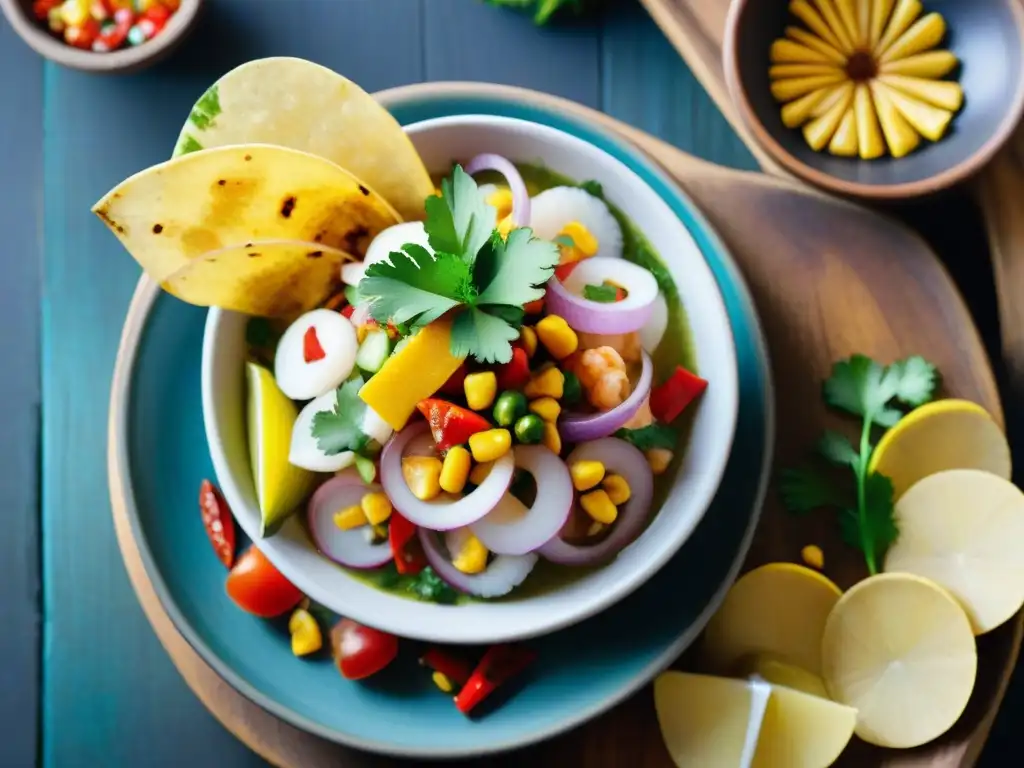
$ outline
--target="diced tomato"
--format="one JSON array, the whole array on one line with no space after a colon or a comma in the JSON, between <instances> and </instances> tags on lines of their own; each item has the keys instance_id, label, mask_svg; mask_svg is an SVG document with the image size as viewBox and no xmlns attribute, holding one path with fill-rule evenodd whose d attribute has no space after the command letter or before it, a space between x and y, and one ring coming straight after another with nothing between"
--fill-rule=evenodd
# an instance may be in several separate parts
<instances>
[{"instance_id":1,"label":"diced tomato","mask_svg":"<svg viewBox=\"0 0 1024 768\"><path fill-rule=\"evenodd\" d=\"M278 616L294 608L303 599L303 594L289 581L278 570L255 546L250 546L227 575L226 590L229 596L240 608L252 614L265 618Z\"/></svg>"},{"instance_id":2,"label":"diced tomato","mask_svg":"<svg viewBox=\"0 0 1024 768\"><path fill-rule=\"evenodd\" d=\"M306 363L310 363L324 359L326 354L321 345L317 335L315 326L311 325L306 331L303 338L303 349L304 359Z\"/></svg>"},{"instance_id":3,"label":"diced tomato","mask_svg":"<svg viewBox=\"0 0 1024 768\"><path fill-rule=\"evenodd\" d=\"M219 559L229 570L234 563L235 551L235 529L232 515L226 503L218 490L209 480L204 479L201 484L199 494L199 504L203 523L208 537Z\"/></svg>"},{"instance_id":4,"label":"diced tomato","mask_svg":"<svg viewBox=\"0 0 1024 768\"><path fill-rule=\"evenodd\" d=\"M529 359L525 350L521 346L513 345L513 356L509 362L498 366L495 370L499 391L522 389L530 379Z\"/></svg>"},{"instance_id":5,"label":"diced tomato","mask_svg":"<svg viewBox=\"0 0 1024 768\"><path fill-rule=\"evenodd\" d=\"M471 435L491 429L492 425L483 417L474 412L444 400L433 398L429 398L418 402L417 409L427 418L437 449L443 452L454 446L466 443Z\"/></svg>"},{"instance_id":6,"label":"diced tomato","mask_svg":"<svg viewBox=\"0 0 1024 768\"><path fill-rule=\"evenodd\" d=\"M389 665L398 654L398 638L391 634L358 623L346 618L340 620L330 632L333 657L340 672L346 679L355 680L364 679L377 673Z\"/></svg>"},{"instance_id":7,"label":"diced tomato","mask_svg":"<svg viewBox=\"0 0 1024 768\"><path fill-rule=\"evenodd\" d=\"M345 317L349 319L351 318L356 308L350 304L341 309L341 314Z\"/></svg>"},{"instance_id":8,"label":"diced tomato","mask_svg":"<svg viewBox=\"0 0 1024 768\"><path fill-rule=\"evenodd\" d=\"M33 4L33 13L38 20L43 21L47 20L50 11L62 5L63 0L36 0Z\"/></svg>"},{"instance_id":9,"label":"diced tomato","mask_svg":"<svg viewBox=\"0 0 1024 768\"><path fill-rule=\"evenodd\" d=\"M677 366L671 377L661 385L652 389L649 401L651 412L658 421L668 424L675 420L691 402L704 392L708 385L707 381L688 371L681 366Z\"/></svg>"},{"instance_id":10,"label":"diced tomato","mask_svg":"<svg viewBox=\"0 0 1024 768\"><path fill-rule=\"evenodd\" d=\"M393 511L389 522L389 544L398 574L416 575L426 567L427 561L416 535L417 526L396 511Z\"/></svg>"},{"instance_id":11,"label":"diced tomato","mask_svg":"<svg viewBox=\"0 0 1024 768\"><path fill-rule=\"evenodd\" d=\"M442 386L439 391L451 396L460 396L464 394L464 383L468 370L464 361Z\"/></svg>"},{"instance_id":12,"label":"diced tomato","mask_svg":"<svg viewBox=\"0 0 1024 768\"><path fill-rule=\"evenodd\" d=\"M468 714L496 689L526 669L536 658L535 652L522 646L507 644L499 644L488 649L463 688L455 698L455 703L460 712Z\"/></svg>"},{"instance_id":13,"label":"diced tomato","mask_svg":"<svg viewBox=\"0 0 1024 768\"><path fill-rule=\"evenodd\" d=\"M574 261L561 264L555 268L554 275L560 282L564 282L581 262L579 260Z\"/></svg>"},{"instance_id":14,"label":"diced tomato","mask_svg":"<svg viewBox=\"0 0 1024 768\"><path fill-rule=\"evenodd\" d=\"M525 315L536 315L542 313L544 306L544 299L543 297L534 301L528 303L523 307Z\"/></svg>"}]
</instances>

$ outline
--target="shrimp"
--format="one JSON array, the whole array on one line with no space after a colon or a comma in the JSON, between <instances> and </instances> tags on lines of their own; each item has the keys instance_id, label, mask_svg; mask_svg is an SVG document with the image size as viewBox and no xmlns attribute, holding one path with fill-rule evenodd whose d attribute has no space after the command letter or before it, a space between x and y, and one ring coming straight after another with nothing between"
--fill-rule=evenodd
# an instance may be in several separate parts
<instances>
[{"instance_id":1,"label":"shrimp","mask_svg":"<svg viewBox=\"0 0 1024 768\"><path fill-rule=\"evenodd\" d=\"M613 347L604 346L584 351L575 363L576 372L591 404L599 410L610 410L621 404L629 395L631 389L625 363L620 354Z\"/></svg>"},{"instance_id":2,"label":"shrimp","mask_svg":"<svg viewBox=\"0 0 1024 768\"><path fill-rule=\"evenodd\" d=\"M610 347L616 351L627 364L639 362L641 358L641 345L639 333L635 332L620 334L596 334L585 332L577 332L579 349L581 350L594 349L600 347Z\"/></svg>"}]
</instances>

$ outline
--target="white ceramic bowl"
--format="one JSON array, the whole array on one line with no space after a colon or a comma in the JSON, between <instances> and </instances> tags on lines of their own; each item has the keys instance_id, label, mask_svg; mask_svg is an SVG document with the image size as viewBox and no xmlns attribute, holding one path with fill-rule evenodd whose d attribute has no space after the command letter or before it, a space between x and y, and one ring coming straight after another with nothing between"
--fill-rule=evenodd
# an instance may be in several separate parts
<instances>
[{"instance_id":1,"label":"white ceramic bowl","mask_svg":"<svg viewBox=\"0 0 1024 768\"><path fill-rule=\"evenodd\" d=\"M738 389L736 355L727 313L716 283L694 240L666 203L626 166L600 149L566 133L526 121L491 116L469 115L422 121L406 128L428 168L443 171L456 159L464 161L481 152L497 152L517 162L539 164L574 180L594 179L602 184L606 197L634 221L666 263L678 287L691 330L699 372L711 385L694 407L694 421L684 460L664 505L644 533L608 565L563 588L526 598L448 606L415 601L382 592L357 580L317 552L296 519L289 520L275 536L259 542L260 549L297 586L316 601L342 615L403 637L450 643L490 643L541 635L583 620L630 594L671 558L695 528L714 497L731 450L737 411ZM259 517L246 440L244 400L245 315L211 308L205 330L202 367L202 392L206 433L218 482L241 527L255 541L259 541Z\"/></svg>"}]
</instances>

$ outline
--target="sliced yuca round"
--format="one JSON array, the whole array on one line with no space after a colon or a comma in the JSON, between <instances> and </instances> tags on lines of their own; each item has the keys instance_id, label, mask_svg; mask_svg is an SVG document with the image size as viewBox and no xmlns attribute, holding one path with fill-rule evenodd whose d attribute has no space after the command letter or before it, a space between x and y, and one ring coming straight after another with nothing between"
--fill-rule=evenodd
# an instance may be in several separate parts
<instances>
[{"instance_id":1,"label":"sliced yuca round","mask_svg":"<svg viewBox=\"0 0 1024 768\"><path fill-rule=\"evenodd\" d=\"M901 535L886 555L885 571L913 573L928 578L946 588L961 603L969 618L975 634L982 634L1002 624L1020 609L1024 601L1024 495L1013 483L991 473L968 469L956 469L929 476L912 486L898 501L895 514Z\"/></svg>"},{"instance_id":2,"label":"sliced yuca round","mask_svg":"<svg viewBox=\"0 0 1024 768\"><path fill-rule=\"evenodd\" d=\"M743 677L759 677L776 686L781 686L824 698L829 698L823 679L818 675L796 666L769 654L757 654L745 658L740 662L737 674Z\"/></svg>"},{"instance_id":3,"label":"sliced yuca round","mask_svg":"<svg viewBox=\"0 0 1024 768\"><path fill-rule=\"evenodd\" d=\"M708 623L702 646L702 658L709 670L721 674L734 674L745 658L758 654L770 654L775 658L797 666L813 674L821 674L821 639L826 619L842 593L834 583L816 571L791 563L772 563L760 567L746 574L733 585L720 608Z\"/></svg>"},{"instance_id":4,"label":"sliced yuca round","mask_svg":"<svg viewBox=\"0 0 1024 768\"><path fill-rule=\"evenodd\" d=\"M717 677L670 671L659 676L654 683L655 707L660 728L668 752L678 768L693 768L697 766L733 766L747 768L753 765L762 723L772 687L764 681Z\"/></svg>"},{"instance_id":5,"label":"sliced yuca round","mask_svg":"<svg viewBox=\"0 0 1024 768\"><path fill-rule=\"evenodd\" d=\"M856 734L865 741L884 747L907 748L927 743L946 732L962 714L974 686L977 663L975 642L967 616L954 598L934 582L912 574L888 573L867 578L844 593L827 620L822 644L823 674L831 699L858 709Z\"/></svg>"},{"instance_id":6,"label":"sliced yuca round","mask_svg":"<svg viewBox=\"0 0 1024 768\"><path fill-rule=\"evenodd\" d=\"M760 728L760 733L752 768L822 768L834 764L853 736L857 718L857 709L817 696L811 695L782 686L773 686ZM710 766L711 762L698 765Z\"/></svg>"},{"instance_id":7,"label":"sliced yuca round","mask_svg":"<svg viewBox=\"0 0 1024 768\"><path fill-rule=\"evenodd\" d=\"M965 400L945 399L923 405L915 409L885 433L875 449L868 470L881 473L892 479L897 500L917 481L929 475L949 469L970 468L987 471L1007 479L1011 477L1011 461L1009 447L1003 431L981 406Z\"/></svg>"}]
</instances>

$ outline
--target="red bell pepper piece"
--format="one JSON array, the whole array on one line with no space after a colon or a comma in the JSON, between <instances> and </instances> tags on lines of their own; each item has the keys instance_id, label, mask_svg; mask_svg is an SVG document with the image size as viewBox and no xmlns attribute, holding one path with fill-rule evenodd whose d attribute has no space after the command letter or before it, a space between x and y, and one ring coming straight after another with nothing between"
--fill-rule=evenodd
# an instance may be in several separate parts
<instances>
[{"instance_id":1,"label":"red bell pepper piece","mask_svg":"<svg viewBox=\"0 0 1024 768\"><path fill-rule=\"evenodd\" d=\"M580 260L573 261L561 264L554 269L554 275L560 282L564 282L571 274L577 266L581 263Z\"/></svg>"},{"instance_id":2,"label":"red bell pepper piece","mask_svg":"<svg viewBox=\"0 0 1024 768\"><path fill-rule=\"evenodd\" d=\"M310 325L303 336L303 355L306 363L310 363L324 359L326 354L321 345L317 335L315 326Z\"/></svg>"},{"instance_id":3,"label":"red bell pepper piece","mask_svg":"<svg viewBox=\"0 0 1024 768\"><path fill-rule=\"evenodd\" d=\"M499 644L488 649L468 680L454 700L457 708L464 714L468 714L497 688L512 678L518 675L534 661L537 655L533 651L519 645Z\"/></svg>"},{"instance_id":4,"label":"red bell pepper piece","mask_svg":"<svg viewBox=\"0 0 1024 768\"><path fill-rule=\"evenodd\" d=\"M426 567L427 561L416 536L417 528L414 524L397 512L393 510L389 525L389 544L398 574L416 575Z\"/></svg>"},{"instance_id":5,"label":"red bell pepper piece","mask_svg":"<svg viewBox=\"0 0 1024 768\"><path fill-rule=\"evenodd\" d=\"M526 315L535 315L539 314L543 311L544 303L544 297L525 304L523 308Z\"/></svg>"},{"instance_id":6,"label":"red bell pepper piece","mask_svg":"<svg viewBox=\"0 0 1024 768\"><path fill-rule=\"evenodd\" d=\"M201 484L199 492L199 503L203 524L209 539L220 561L229 569L233 567L235 555L235 529L232 515L225 501L219 492L208 479L204 479Z\"/></svg>"},{"instance_id":7,"label":"red bell pepper piece","mask_svg":"<svg viewBox=\"0 0 1024 768\"><path fill-rule=\"evenodd\" d=\"M464 361L441 387L440 391L451 396L460 396L464 394L464 383L468 370Z\"/></svg>"},{"instance_id":8,"label":"red bell pepper piece","mask_svg":"<svg viewBox=\"0 0 1024 768\"><path fill-rule=\"evenodd\" d=\"M509 362L499 365L496 370L497 383L499 390L512 390L524 388L530 378L529 360L526 351L521 346L513 345L513 356Z\"/></svg>"},{"instance_id":9,"label":"red bell pepper piece","mask_svg":"<svg viewBox=\"0 0 1024 768\"><path fill-rule=\"evenodd\" d=\"M417 409L427 418L437 449L443 452L456 445L465 444L471 435L491 429L492 425L486 419L474 412L444 400L433 398L429 398L418 402Z\"/></svg>"},{"instance_id":10,"label":"red bell pepper piece","mask_svg":"<svg viewBox=\"0 0 1024 768\"><path fill-rule=\"evenodd\" d=\"M668 424L675 420L689 404L701 394L709 386L707 381L688 371L681 366L677 366L671 377L661 385L652 389L649 402L652 414L660 422Z\"/></svg>"},{"instance_id":11,"label":"red bell pepper piece","mask_svg":"<svg viewBox=\"0 0 1024 768\"><path fill-rule=\"evenodd\" d=\"M65 28L64 33L65 42L73 47L79 48L85 50L90 50L100 33L100 27L98 22L90 16L79 26L69 26Z\"/></svg>"},{"instance_id":12,"label":"red bell pepper piece","mask_svg":"<svg viewBox=\"0 0 1024 768\"><path fill-rule=\"evenodd\" d=\"M440 647L431 647L419 658L420 664L444 675L454 684L459 687L464 686L470 678L473 670L472 666L464 658L451 653Z\"/></svg>"},{"instance_id":13,"label":"red bell pepper piece","mask_svg":"<svg viewBox=\"0 0 1024 768\"><path fill-rule=\"evenodd\" d=\"M341 309L341 314L348 319L350 319L355 311L355 307L350 304Z\"/></svg>"},{"instance_id":14,"label":"red bell pepper piece","mask_svg":"<svg viewBox=\"0 0 1024 768\"><path fill-rule=\"evenodd\" d=\"M36 18L41 21L46 21L51 10L62 5L63 0L36 0L33 4L33 13Z\"/></svg>"}]
</instances>

